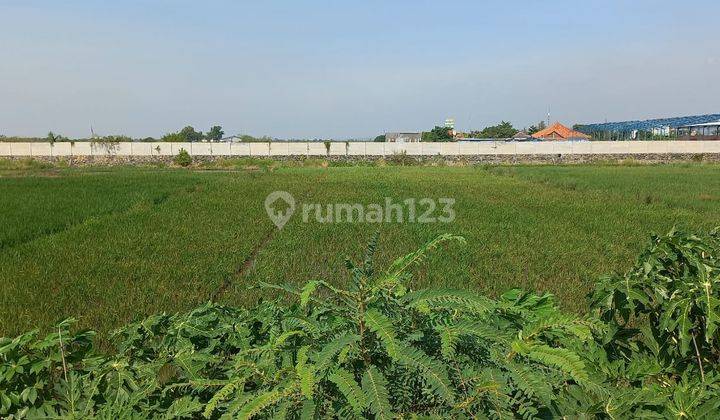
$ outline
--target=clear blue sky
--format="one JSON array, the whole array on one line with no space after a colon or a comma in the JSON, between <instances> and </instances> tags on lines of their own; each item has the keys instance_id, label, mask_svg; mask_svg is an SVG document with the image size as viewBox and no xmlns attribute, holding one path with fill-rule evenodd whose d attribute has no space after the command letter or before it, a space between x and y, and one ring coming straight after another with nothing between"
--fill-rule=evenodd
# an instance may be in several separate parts
<instances>
[{"instance_id":1,"label":"clear blue sky","mask_svg":"<svg viewBox=\"0 0 720 420\"><path fill-rule=\"evenodd\" d=\"M0 135L45 135L49 129L69 136L88 136L91 123L99 134L123 133L133 136L158 136L190 124L204 131L217 122L229 132L284 137L369 137L385 131L426 129L452 115L460 129L481 128L505 118L521 128L543 119L550 105L552 118L568 124L720 112L720 1L692 1L358 1L8 1L0 0Z\"/></svg>"}]
</instances>

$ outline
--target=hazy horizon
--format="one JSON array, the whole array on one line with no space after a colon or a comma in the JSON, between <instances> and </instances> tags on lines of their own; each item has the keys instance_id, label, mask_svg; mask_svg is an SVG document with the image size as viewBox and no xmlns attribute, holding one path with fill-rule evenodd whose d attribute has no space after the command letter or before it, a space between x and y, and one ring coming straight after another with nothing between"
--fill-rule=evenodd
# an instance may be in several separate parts
<instances>
[{"instance_id":1,"label":"hazy horizon","mask_svg":"<svg viewBox=\"0 0 720 420\"><path fill-rule=\"evenodd\" d=\"M520 129L545 119L549 106L552 120L572 124L720 113L720 44L714 17L720 16L720 2L612 1L495 2L319 2L245 2L133 1L103 4L86 1L0 1L3 23L0 27L0 135L43 136L50 130L71 137L88 137L91 125L98 134L124 134L134 137L158 136L190 124L202 132L219 123L228 135L242 133L286 138L368 138L387 131L425 131L453 116L460 130L480 129L507 119Z\"/></svg>"}]
</instances>

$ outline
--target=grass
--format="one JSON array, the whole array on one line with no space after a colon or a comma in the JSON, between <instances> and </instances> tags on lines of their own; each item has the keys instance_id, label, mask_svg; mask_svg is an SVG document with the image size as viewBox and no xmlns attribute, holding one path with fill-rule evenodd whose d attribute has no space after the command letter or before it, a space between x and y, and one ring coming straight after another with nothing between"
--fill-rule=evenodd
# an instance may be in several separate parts
<instances>
[{"instance_id":1,"label":"grass","mask_svg":"<svg viewBox=\"0 0 720 420\"><path fill-rule=\"evenodd\" d=\"M81 327L106 331L156 312L184 310L211 299L238 305L259 299L257 289L247 289L259 280L301 284L320 277L339 284L346 280L342 262L346 255L358 256L376 229L382 229L379 267L444 231L464 235L469 243L431 257L432 271L421 267L415 280L417 286L431 285L474 289L492 296L514 286L556 293L565 308L578 311L586 306L584 297L600 274L627 268L652 232L665 232L675 225L697 229L720 225L720 166L696 164L655 166L609 165L575 166L428 167L366 166L330 167L321 163L284 165L242 161L215 166L209 171L138 168L50 168L29 164L4 169L0 177L0 335L12 335L35 327L46 328L69 315L79 318ZM300 203L382 203L387 196L399 201L411 197L454 197L457 219L451 224L337 224L303 223L298 214L279 232L268 219L263 206L266 194L276 190L290 191Z\"/></svg>"}]
</instances>

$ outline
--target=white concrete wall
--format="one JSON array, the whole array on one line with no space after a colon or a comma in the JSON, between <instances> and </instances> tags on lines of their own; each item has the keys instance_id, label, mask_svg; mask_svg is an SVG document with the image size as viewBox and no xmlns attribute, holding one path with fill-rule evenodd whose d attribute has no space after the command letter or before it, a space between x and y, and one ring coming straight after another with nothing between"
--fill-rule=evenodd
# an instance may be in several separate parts
<instances>
[{"instance_id":1,"label":"white concrete wall","mask_svg":"<svg viewBox=\"0 0 720 420\"><path fill-rule=\"evenodd\" d=\"M257 156L261 157L270 155L270 144L265 142L261 143L249 143L250 156Z\"/></svg>"},{"instance_id":2,"label":"white concrete wall","mask_svg":"<svg viewBox=\"0 0 720 420\"><path fill-rule=\"evenodd\" d=\"M250 156L250 144L248 143L231 143L230 148L230 156Z\"/></svg>"},{"instance_id":3,"label":"white concrete wall","mask_svg":"<svg viewBox=\"0 0 720 420\"><path fill-rule=\"evenodd\" d=\"M230 155L231 145L230 143L213 143L212 146L212 155L215 156L226 156Z\"/></svg>"},{"instance_id":4,"label":"white concrete wall","mask_svg":"<svg viewBox=\"0 0 720 420\"><path fill-rule=\"evenodd\" d=\"M72 151L71 146L71 144L67 142L55 142L51 150L52 156L71 156Z\"/></svg>"},{"instance_id":5,"label":"white concrete wall","mask_svg":"<svg viewBox=\"0 0 720 420\"><path fill-rule=\"evenodd\" d=\"M423 155L423 143L421 142L409 142L404 144L405 148L405 152L407 155L411 155L416 156Z\"/></svg>"},{"instance_id":6,"label":"white concrete wall","mask_svg":"<svg viewBox=\"0 0 720 420\"><path fill-rule=\"evenodd\" d=\"M405 150L404 144L402 143L388 142L384 144L384 155L387 156L391 156L397 154L402 154Z\"/></svg>"},{"instance_id":7,"label":"white concrete wall","mask_svg":"<svg viewBox=\"0 0 720 420\"><path fill-rule=\"evenodd\" d=\"M13 154L11 149L12 143L6 142L0 142L0 156L13 156Z\"/></svg>"},{"instance_id":8,"label":"white concrete wall","mask_svg":"<svg viewBox=\"0 0 720 420\"><path fill-rule=\"evenodd\" d=\"M349 142L347 146L347 154L351 156L364 156L366 153L366 147L368 143L366 142Z\"/></svg>"},{"instance_id":9,"label":"white concrete wall","mask_svg":"<svg viewBox=\"0 0 720 420\"><path fill-rule=\"evenodd\" d=\"M52 147L50 143L31 143L31 152L32 156L52 156Z\"/></svg>"},{"instance_id":10,"label":"white concrete wall","mask_svg":"<svg viewBox=\"0 0 720 420\"><path fill-rule=\"evenodd\" d=\"M436 143L422 142L420 143L416 143L421 145L423 155L438 155L442 153L442 147L443 143Z\"/></svg>"},{"instance_id":11,"label":"white concrete wall","mask_svg":"<svg viewBox=\"0 0 720 420\"><path fill-rule=\"evenodd\" d=\"M283 143L277 142L270 142L269 145L269 156L287 156L289 152L288 143L282 142Z\"/></svg>"},{"instance_id":12,"label":"white concrete wall","mask_svg":"<svg viewBox=\"0 0 720 420\"><path fill-rule=\"evenodd\" d=\"M480 154L479 149L480 151L480 144L482 143L476 142L459 142L458 145L458 155L475 155Z\"/></svg>"},{"instance_id":13,"label":"white concrete wall","mask_svg":"<svg viewBox=\"0 0 720 420\"><path fill-rule=\"evenodd\" d=\"M32 144L30 143L12 143L11 146L11 150L12 156L32 156L31 149Z\"/></svg>"},{"instance_id":14,"label":"white concrete wall","mask_svg":"<svg viewBox=\"0 0 720 420\"><path fill-rule=\"evenodd\" d=\"M308 156L308 144L305 142L291 142L287 144L287 151L288 155L295 156Z\"/></svg>"},{"instance_id":15,"label":"white concrete wall","mask_svg":"<svg viewBox=\"0 0 720 420\"><path fill-rule=\"evenodd\" d=\"M152 156L152 143L131 143L132 155L137 156Z\"/></svg>"},{"instance_id":16,"label":"white concrete wall","mask_svg":"<svg viewBox=\"0 0 720 420\"><path fill-rule=\"evenodd\" d=\"M107 153L116 155L121 156L133 156L133 143L129 143L123 142L124 143L119 143L110 149Z\"/></svg>"},{"instance_id":17,"label":"white concrete wall","mask_svg":"<svg viewBox=\"0 0 720 420\"><path fill-rule=\"evenodd\" d=\"M591 154L592 152L592 142L573 142L572 146L571 147L574 155L575 154Z\"/></svg>"},{"instance_id":18,"label":"white concrete wall","mask_svg":"<svg viewBox=\"0 0 720 420\"><path fill-rule=\"evenodd\" d=\"M161 142L152 142L154 143L149 143L151 147L151 152L153 156L168 156L173 155L172 151L172 147L171 143Z\"/></svg>"},{"instance_id":19,"label":"white concrete wall","mask_svg":"<svg viewBox=\"0 0 720 420\"><path fill-rule=\"evenodd\" d=\"M212 144L208 143L190 143L190 149L188 150L191 155L206 156L212 156Z\"/></svg>"},{"instance_id":20,"label":"white concrete wall","mask_svg":"<svg viewBox=\"0 0 720 420\"><path fill-rule=\"evenodd\" d=\"M515 151L505 150L505 154L535 155L542 155L553 154L555 145L551 143L537 142L524 142L515 144Z\"/></svg>"},{"instance_id":21,"label":"white concrete wall","mask_svg":"<svg viewBox=\"0 0 720 420\"><path fill-rule=\"evenodd\" d=\"M386 153L384 152L386 143L382 142L371 142L373 143L367 142L369 143L365 143L365 156L382 156Z\"/></svg>"},{"instance_id":22,"label":"white concrete wall","mask_svg":"<svg viewBox=\"0 0 720 420\"><path fill-rule=\"evenodd\" d=\"M71 150L72 156L93 156L93 150L90 143L86 142L76 142L71 144Z\"/></svg>"},{"instance_id":23,"label":"white concrete wall","mask_svg":"<svg viewBox=\"0 0 720 420\"><path fill-rule=\"evenodd\" d=\"M193 150L193 143L189 143L179 142L177 143L170 143L171 147L171 154L173 155L177 155L181 150L185 150L186 151L191 155L193 155L194 151Z\"/></svg>"},{"instance_id":24,"label":"white concrete wall","mask_svg":"<svg viewBox=\"0 0 720 420\"><path fill-rule=\"evenodd\" d=\"M175 156L182 149L195 156L338 156L390 156L403 153L414 156L501 155L543 155L558 154L567 155L590 154L612 155L653 154L687 154L720 153L720 141L639 141L547 142L462 142L424 143L331 142L329 150L324 142L205 143L140 143L124 142L108 147L87 142L58 142L53 145L44 142L10 143L0 142L0 156L30 157L51 156Z\"/></svg>"},{"instance_id":25,"label":"white concrete wall","mask_svg":"<svg viewBox=\"0 0 720 420\"><path fill-rule=\"evenodd\" d=\"M716 141L711 142L709 141L705 141L707 142L703 142L703 153L720 153L720 142Z\"/></svg>"},{"instance_id":26,"label":"white concrete wall","mask_svg":"<svg viewBox=\"0 0 720 420\"><path fill-rule=\"evenodd\" d=\"M448 156L452 156L459 155L459 144L455 142L442 142L441 144L440 142L441 149L440 154Z\"/></svg>"},{"instance_id":27,"label":"white concrete wall","mask_svg":"<svg viewBox=\"0 0 720 420\"><path fill-rule=\"evenodd\" d=\"M329 153L328 152L326 145L322 142L309 142L308 145L308 155L311 156L325 156Z\"/></svg>"},{"instance_id":28,"label":"white concrete wall","mask_svg":"<svg viewBox=\"0 0 720 420\"><path fill-rule=\"evenodd\" d=\"M329 154L332 156L343 156L347 154L347 150L346 143L344 142L332 142L330 143L330 147Z\"/></svg>"}]
</instances>

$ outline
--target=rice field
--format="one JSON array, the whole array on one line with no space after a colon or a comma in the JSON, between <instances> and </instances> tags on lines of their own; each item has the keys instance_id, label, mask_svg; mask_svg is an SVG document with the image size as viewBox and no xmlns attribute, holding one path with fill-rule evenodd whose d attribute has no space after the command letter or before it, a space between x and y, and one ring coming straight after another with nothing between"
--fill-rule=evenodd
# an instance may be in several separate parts
<instances>
[{"instance_id":1,"label":"rice field","mask_svg":"<svg viewBox=\"0 0 720 420\"><path fill-rule=\"evenodd\" d=\"M529 166L467 167L423 166L271 167L247 164L230 166L225 170L185 170L162 168L73 168L0 166L0 337L35 328L45 329L65 317L78 317L80 326L104 332L154 313L187 309L211 299L240 306L266 296L251 287L259 281L300 284L315 278L340 284L348 280L342 264L346 256L360 258L367 241L380 229L379 267L443 232L464 235L468 244L450 246L434 254L413 279L415 286L431 285L475 289L492 296L515 286L555 293L567 309L579 311L586 307L585 296L599 275L628 267L651 233L668 231L671 227L711 228L720 224L720 166L704 164L648 165ZM289 191L299 203L383 203L387 196L398 202L408 198L454 197L456 218L452 223L398 223L364 224L304 222L297 214L279 231L267 216L263 203L268 193L278 190Z\"/></svg>"}]
</instances>

